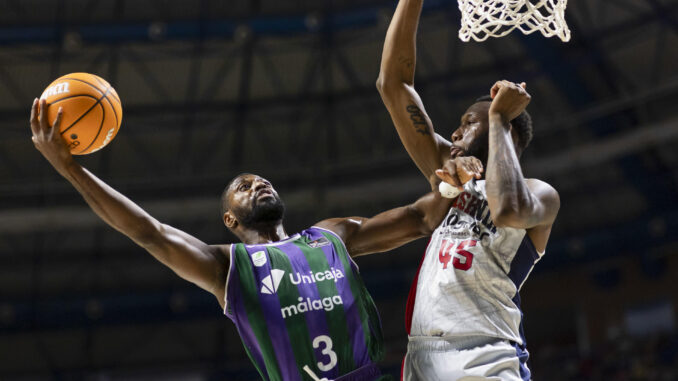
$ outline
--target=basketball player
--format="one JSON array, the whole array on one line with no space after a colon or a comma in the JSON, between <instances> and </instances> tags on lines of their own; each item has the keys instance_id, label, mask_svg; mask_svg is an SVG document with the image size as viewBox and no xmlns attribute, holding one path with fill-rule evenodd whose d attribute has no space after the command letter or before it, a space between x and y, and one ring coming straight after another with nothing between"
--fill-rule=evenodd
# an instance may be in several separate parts
<instances>
[{"instance_id":1,"label":"basketball player","mask_svg":"<svg viewBox=\"0 0 678 381\"><path fill-rule=\"evenodd\" d=\"M449 141L434 132L431 122L414 87L416 31L423 0L400 0L386 36L377 86L407 151L434 188L443 180L463 191L457 196L442 223L435 229L410 293L407 311L408 351L403 363L403 379L428 381L443 380L529 380L531 376L527 364L528 354L522 327L519 290L535 264L543 256L560 203L557 191L544 181L523 178L519 157L532 138L532 122L525 109L530 100L524 84L519 85L505 81L496 82L487 97L480 98L466 110L461 119L461 125L453 132ZM456 163L464 156L478 158L482 163L483 179L475 179L463 184L455 174Z\"/></svg>"},{"instance_id":2,"label":"basketball player","mask_svg":"<svg viewBox=\"0 0 678 381\"><path fill-rule=\"evenodd\" d=\"M159 222L131 201L86 170L74 160L58 131L63 112L60 108L53 126L48 125L46 101L36 99L32 108L30 122L35 146L57 171L72 184L98 216L108 224L127 236L180 276L214 295L227 316L234 321L250 358L264 380L375 380L381 376L376 363L382 353L381 326L374 303L364 286L352 257L390 250L418 238L430 235L445 215L451 201L431 192L410 205L386 211L371 218L356 217L327 219L297 234L287 235L282 223L284 206L273 186L266 180L254 174L240 174L229 183L222 195L223 222L243 243L210 246L182 231ZM459 175L466 179L478 175L471 166L460 163Z\"/></svg>"}]
</instances>

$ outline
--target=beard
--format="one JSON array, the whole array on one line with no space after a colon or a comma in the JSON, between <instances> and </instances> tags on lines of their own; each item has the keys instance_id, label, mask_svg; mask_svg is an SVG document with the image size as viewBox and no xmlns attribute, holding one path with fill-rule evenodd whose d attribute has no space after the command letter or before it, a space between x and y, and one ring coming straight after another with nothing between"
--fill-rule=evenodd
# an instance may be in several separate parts
<instances>
[{"instance_id":1,"label":"beard","mask_svg":"<svg viewBox=\"0 0 678 381\"><path fill-rule=\"evenodd\" d=\"M489 146L489 134L485 134L473 140L467 149L465 149L465 156L471 156L475 157L480 160L485 168L485 170L487 166Z\"/></svg>"},{"instance_id":2,"label":"beard","mask_svg":"<svg viewBox=\"0 0 678 381\"><path fill-rule=\"evenodd\" d=\"M282 201L276 194L273 198L268 198L263 201L255 200L253 207L248 213L238 218L240 224L248 228L255 229L271 226L281 221L284 215L285 209L284 203Z\"/></svg>"}]
</instances>

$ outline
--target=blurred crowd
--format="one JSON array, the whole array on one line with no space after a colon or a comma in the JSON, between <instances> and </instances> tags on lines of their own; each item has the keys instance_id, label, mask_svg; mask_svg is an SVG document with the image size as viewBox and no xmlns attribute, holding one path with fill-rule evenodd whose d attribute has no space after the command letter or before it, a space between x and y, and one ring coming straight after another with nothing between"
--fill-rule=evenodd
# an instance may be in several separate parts
<instances>
[{"instance_id":1,"label":"blurred crowd","mask_svg":"<svg viewBox=\"0 0 678 381\"><path fill-rule=\"evenodd\" d=\"M678 381L678 335L668 335L664 334L644 337L632 337L624 336L608 341L604 345L593 348L588 355L580 355L577 347L559 347L555 345L543 347L534 352L532 360L533 375L536 380L565 381L583 380L600 381Z\"/></svg>"}]
</instances>

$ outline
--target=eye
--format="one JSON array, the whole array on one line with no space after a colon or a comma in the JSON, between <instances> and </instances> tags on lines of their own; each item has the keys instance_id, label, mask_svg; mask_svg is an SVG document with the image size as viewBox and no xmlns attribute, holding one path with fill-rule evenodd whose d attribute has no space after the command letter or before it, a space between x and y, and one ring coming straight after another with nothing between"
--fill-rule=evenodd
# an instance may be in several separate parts
<instances>
[{"instance_id":1,"label":"eye","mask_svg":"<svg viewBox=\"0 0 678 381\"><path fill-rule=\"evenodd\" d=\"M250 186L248 183L244 183L239 186L238 190L242 192L243 191L249 190Z\"/></svg>"}]
</instances>

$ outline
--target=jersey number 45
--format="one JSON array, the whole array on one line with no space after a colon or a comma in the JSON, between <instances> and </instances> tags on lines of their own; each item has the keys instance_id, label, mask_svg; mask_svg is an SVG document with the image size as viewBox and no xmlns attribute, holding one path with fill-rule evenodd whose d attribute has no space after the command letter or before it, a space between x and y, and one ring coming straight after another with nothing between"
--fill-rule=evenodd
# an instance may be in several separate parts
<instances>
[{"instance_id":1,"label":"jersey number 45","mask_svg":"<svg viewBox=\"0 0 678 381\"><path fill-rule=\"evenodd\" d=\"M468 240L462 241L454 248L456 242L456 241L443 240L439 253L439 260L443 265L443 269L447 269L448 263L452 260L452 266L456 269L466 271L470 269L472 265L474 254L464 249L468 247L476 246L477 242L476 240ZM454 249L454 253L450 254L450 250Z\"/></svg>"}]
</instances>

